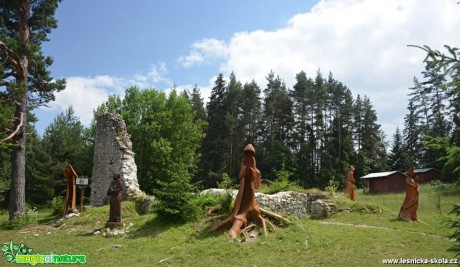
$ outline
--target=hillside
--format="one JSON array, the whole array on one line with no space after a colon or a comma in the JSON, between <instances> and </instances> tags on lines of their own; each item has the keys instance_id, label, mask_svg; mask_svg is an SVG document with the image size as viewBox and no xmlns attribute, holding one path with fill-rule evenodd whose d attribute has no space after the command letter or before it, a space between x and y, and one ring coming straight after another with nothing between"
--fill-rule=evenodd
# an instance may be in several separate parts
<instances>
[{"instance_id":1,"label":"hillside","mask_svg":"<svg viewBox=\"0 0 460 267\"><path fill-rule=\"evenodd\" d=\"M52 226L57 219L50 216L50 210L38 211L38 224L29 225L19 230L0 230L0 240L2 244L12 242L19 245L22 241L33 253L48 254L63 254L86 255L87 266L376 266L381 265L383 259L444 258L448 259L455 258L455 254L446 250L454 244L448 237L453 231L443 224L452 204L460 203L460 193L444 190L442 195L431 186L427 185L421 187L419 206L419 223L409 223L395 220L404 197L404 193L384 195L363 194L359 189L356 204L343 199L343 193L337 193L334 199L339 212L324 220L298 219L292 218L295 225L282 228L249 242L236 241L231 242L225 233L211 235L206 233L204 221L185 224L180 224L162 221L153 214L139 216L135 211L133 202L122 202L122 213L128 232L122 236L104 237L103 231L95 236L94 231L104 226L108 215L108 206L87 209L77 218L66 220L64 224L58 227ZM7 212L3 211L0 217L2 222L7 220Z\"/></svg>"}]
</instances>

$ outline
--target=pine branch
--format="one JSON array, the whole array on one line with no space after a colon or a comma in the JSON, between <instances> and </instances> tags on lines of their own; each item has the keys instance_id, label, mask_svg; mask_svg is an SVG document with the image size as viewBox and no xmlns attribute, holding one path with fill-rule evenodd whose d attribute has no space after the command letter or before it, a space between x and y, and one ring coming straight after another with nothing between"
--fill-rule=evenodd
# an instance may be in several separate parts
<instances>
[{"instance_id":1,"label":"pine branch","mask_svg":"<svg viewBox=\"0 0 460 267\"><path fill-rule=\"evenodd\" d=\"M15 131L11 134L5 138L1 140L0 139L0 143L6 142L7 141L11 139L20 132L21 128L23 124L24 119L24 115L21 111L20 116L20 122L17 127Z\"/></svg>"},{"instance_id":2,"label":"pine branch","mask_svg":"<svg viewBox=\"0 0 460 267\"><path fill-rule=\"evenodd\" d=\"M0 39L0 50L1 50L5 53L7 58L11 63L16 68L22 72L23 72L23 68L20 63L20 57L12 50L2 41Z\"/></svg>"}]
</instances>

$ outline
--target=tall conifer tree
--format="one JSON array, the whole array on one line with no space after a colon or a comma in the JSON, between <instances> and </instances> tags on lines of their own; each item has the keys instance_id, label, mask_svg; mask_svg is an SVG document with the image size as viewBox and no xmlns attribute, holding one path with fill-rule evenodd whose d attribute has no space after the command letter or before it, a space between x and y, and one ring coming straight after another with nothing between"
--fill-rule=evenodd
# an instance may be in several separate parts
<instances>
[{"instance_id":1,"label":"tall conifer tree","mask_svg":"<svg viewBox=\"0 0 460 267\"><path fill-rule=\"evenodd\" d=\"M13 116L14 128L9 132L2 133L1 142L11 141L15 145L11 154L12 169L9 204L9 219L13 220L17 216L24 217L25 209L25 183L26 161L26 141L27 111L54 99L54 92L63 90L65 86L65 80L53 80L47 68L53 63L52 57L45 57L41 50L42 43L48 40L47 35L58 26L54 14L60 0L4 0L0 6L0 59L0 86L7 88L0 95L2 103L7 103L14 106L15 111Z\"/></svg>"}]
</instances>

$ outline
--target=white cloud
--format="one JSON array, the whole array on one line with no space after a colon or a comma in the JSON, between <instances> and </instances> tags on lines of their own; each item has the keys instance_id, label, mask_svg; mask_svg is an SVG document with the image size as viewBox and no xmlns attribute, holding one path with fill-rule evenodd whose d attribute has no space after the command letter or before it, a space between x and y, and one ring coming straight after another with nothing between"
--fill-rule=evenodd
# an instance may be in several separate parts
<instances>
[{"instance_id":1,"label":"white cloud","mask_svg":"<svg viewBox=\"0 0 460 267\"><path fill-rule=\"evenodd\" d=\"M460 46L460 35L457 31L460 27L460 6L450 0L426 0L422 1L410 0L388 0L384 1L364 0L322 0L309 12L296 15L287 23L286 27L272 31L256 31L235 33L227 45L209 38L223 50L219 55L226 55L220 71L227 75L233 71L238 79L244 82L255 79L262 88L266 83L265 77L272 70L284 80L291 89L295 81L295 74L303 70L310 77L314 77L318 68L326 77L330 70L335 78L349 87L355 95L367 95L372 101L383 129L390 139L397 125L402 126L403 118L406 112L408 88L413 86L413 76L419 76L424 67L423 61L425 54L422 50L406 46L412 44L430 46L437 49L442 49L444 44ZM194 44L189 55L191 59L183 58L182 65L189 67L198 62L206 60L209 55L205 51L207 42L203 41ZM216 46L209 46L211 51L217 51Z\"/></svg>"},{"instance_id":2,"label":"white cloud","mask_svg":"<svg viewBox=\"0 0 460 267\"><path fill-rule=\"evenodd\" d=\"M168 71L165 63L161 62L157 64L152 64L145 74L136 74L131 77L117 77L106 75L91 77L66 77L67 84L66 89L55 94L56 100L48 104L49 108L43 106L40 110L49 112L52 116L58 112L62 112L72 105L76 116L78 116L83 125L88 126L93 118L93 112L96 108L107 100L109 95L115 94L123 97L125 89L131 86L135 85L141 88L154 88L161 89L173 87L173 82L167 78Z\"/></svg>"},{"instance_id":3,"label":"white cloud","mask_svg":"<svg viewBox=\"0 0 460 267\"><path fill-rule=\"evenodd\" d=\"M209 63L227 57L228 53L228 48L225 42L212 38L204 39L200 41L196 42L191 45L191 50L187 56L182 56L177 59L184 67L188 68L196 64L203 63Z\"/></svg>"},{"instance_id":4,"label":"white cloud","mask_svg":"<svg viewBox=\"0 0 460 267\"><path fill-rule=\"evenodd\" d=\"M89 125L93 116L93 109L108 99L109 94L122 91L122 87L124 82L123 79L116 78L109 76L98 76L93 78L79 77L66 77L67 83L66 89L60 92L55 94L56 98L55 100L49 104L50 109L46 108L42 108L43 110L53 112L66 110L71 105L72 105L76 115L84 125Z\"/></svg>"},{"instance_id":5,"label":"white cloud","mask_svg":"<svg viewBox=\"0 0 460 267\"><path fill-rule=\"evenodd\" d=\"M131 84L135 84L142 88L154 87L173 87L173 82L168 78L168 70L165 62L160 62L157 64L152 64L148 70L145 74L136 74L133 78L129 79Z\"/></svg>"}]
</instances>

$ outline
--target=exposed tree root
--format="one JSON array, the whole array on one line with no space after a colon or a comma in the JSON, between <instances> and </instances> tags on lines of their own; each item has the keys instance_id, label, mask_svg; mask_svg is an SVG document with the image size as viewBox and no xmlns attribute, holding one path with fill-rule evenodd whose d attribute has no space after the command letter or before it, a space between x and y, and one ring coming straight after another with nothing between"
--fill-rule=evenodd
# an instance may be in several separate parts
<instances>
[{"instance_id":1,"label":"exposed tree root","mask_svg":"<svg viewBox=\"0 0 460 267\"><path fill-rule=\"evenodd\" d=\"M259 208L262 214L263 214L269 217L279 220L283 221L289 224L294 224L291 221L286 218L285 218L282 216L273 212Z\"/></svg>"},{"instance_id":2,"label":"exposed tree root","mask_svg":"<svg viewBox=\"0 0 460 267\"><path fill-rule=\"evenodd\" d=\"M222 208L222 206L221 205L217 205L212 207L207 211L207 215L210 215L221 210Z\"/></svg>"}]
</instances>

